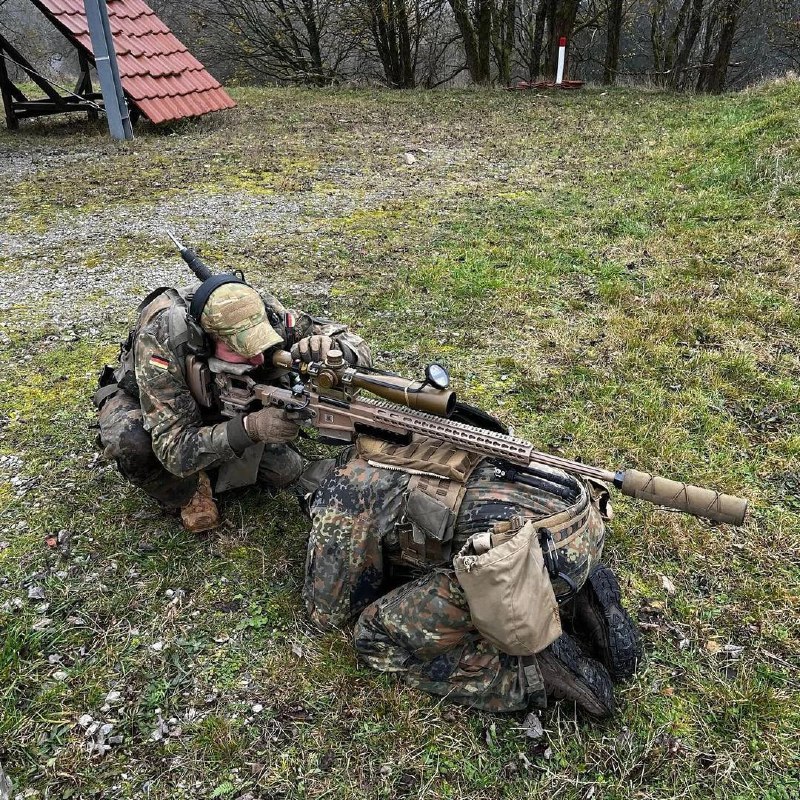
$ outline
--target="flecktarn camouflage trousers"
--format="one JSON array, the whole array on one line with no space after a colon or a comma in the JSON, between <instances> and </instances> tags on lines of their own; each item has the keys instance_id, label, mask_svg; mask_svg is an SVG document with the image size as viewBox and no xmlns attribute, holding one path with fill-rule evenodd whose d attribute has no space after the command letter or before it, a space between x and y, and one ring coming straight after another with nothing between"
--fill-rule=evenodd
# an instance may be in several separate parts
<instances>
[{"instance_id":1,"label":"flecktarn camouflage trousers","mask_svg":"<svg viewBox=\"0 0 800 800\"><path fill-rule=\"evenodd\" d=\"M403 514L408 474L373 467L360 459L354 459L337 468L318 490L311 505L312 527L308 546L304 598L313 622L323 628L347 626L360 614L355 633L355 645L362 661L379 670L396 673L410 685L474 708L496 711L511 711L546 702L542 682L535 661L502 654L479 635L473 627L464 595L451 570L434 570L386 594L387 553L391 552L396 523Z\"/></svg>"},{"instance_id":2,"label":"flecktarn camouflage trousers","mask_svg":"<svg viewBox=\"0 0 800 800\"><path fill-rule=\"evenodd\" d=\"M154 453L150 433L144 429L143 414L138 400L121 390L101 405L98 420L100 430L98 443L105 457L116 462L120 473L132 484L140 488L164 508L176 509L185 505L197 490L198 474L182 477L172 474L163 466ZM284 488L298 477L302 469L302 457L294 450L285 444L267 444L258 467L258 482L269 488Z\"/></svg>"},{"instance_id":3,"label":"flecktarn camouflage trousers","mask_svg":"<svg viewBox=\"0 0 800 800\"><path fill-rule=\"evenodd\" d=\"M355 645L360 658L376 670L401 675L407 684L455 702L485 711L506 712L521 710L533 705L545 707L546 699L543 682L535 661L502 653L481 637L473 627L465 597L452 570L438 569L390 592L367 607L359 617L354 633Z\"/></svg>"}]
</instances>

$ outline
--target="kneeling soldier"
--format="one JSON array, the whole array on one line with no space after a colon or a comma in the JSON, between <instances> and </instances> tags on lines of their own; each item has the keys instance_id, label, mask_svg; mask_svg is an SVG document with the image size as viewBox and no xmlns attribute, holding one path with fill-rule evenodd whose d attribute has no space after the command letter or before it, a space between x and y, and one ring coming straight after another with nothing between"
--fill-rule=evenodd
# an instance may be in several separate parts
<instances>
[{"instance_id":1,"label":"kneeling soldier","mask_svg":"<svg viewBox=\"0 0 800 800\"><path fill-rule=\"evenodd\" d=\"M284 487L296 480L304 468L301 457L291 444L298 432L298 424L280 409L269 408L231 418L222 417L211 377L215 360L241 365L241 369L269 381L263 352L278 346L307 361L323 359L328 350L336 346L350 363L370 366L370 352L365 342L341 324L286 310L274 297L258 293L233 274L211 276L201 284L183 290L158 289L141 303L136 324L121 348L119 365L105 367L93 401L99 410L99 445L107 458L116 460L120 472L167 510L179 510L185 528L196 533L219 525L219 513L211 492L259 482L272 490Z\"/></svg>"},{"instance_id":2,"label":"kneeling soldier","mask_svg":"<svg viewBox=\"0 0 800 800\"><path fill-rule=\"evenodd\" d=\"M639 631L621 604L619 585L612 571L601 564L605 521L611 513L605 486L585 481L547 467L528 474L498 460L481 458L433 440L419 438L410 446L394 445L361 437L356 450L342 455L311 498L312 529L307 552L305 601L313 621L322 628L341 627L356 620L354 639L360 659L373 668L402 676L406 683L461 704L488 711L515 711L561 699L572 701L589 714L605 717L615 709L612 681L631 677L642 654ZM515 610L518 617L529 613L544 620L550 635L527 655L510 655L493 641L489 630L479 631L453 562L453 556L481 535L485 541L499 532L506 542L528 521L548 535L544 579L550 603Z\"/></svg>"}]
</instances>

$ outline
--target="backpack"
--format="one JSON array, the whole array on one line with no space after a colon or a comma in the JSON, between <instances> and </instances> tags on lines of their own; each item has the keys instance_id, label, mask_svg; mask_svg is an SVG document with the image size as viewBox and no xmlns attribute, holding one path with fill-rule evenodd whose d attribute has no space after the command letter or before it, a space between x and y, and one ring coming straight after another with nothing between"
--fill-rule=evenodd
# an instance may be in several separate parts
<instances>
[{"instance_id":1,"label":"backpack","mask_svg":"<svg viewBox=\"0 0 800 800\"><path fill-rule=\"evenodd\" d=\"M191 291L180 291L167 287L159 287L146 296L137 308L137 321L120 347L118 362L115 366L106 365L100 374L99 387L93 397L93 403L98 409L120 390L138 400L139 392L135 371L135 346L138 333L161 311L169 308L169 347L187 378L187 356L201 354L207 350L207 340L202 328L188 313L188 304L191 299Z\"/></svg>"}]
</instances>

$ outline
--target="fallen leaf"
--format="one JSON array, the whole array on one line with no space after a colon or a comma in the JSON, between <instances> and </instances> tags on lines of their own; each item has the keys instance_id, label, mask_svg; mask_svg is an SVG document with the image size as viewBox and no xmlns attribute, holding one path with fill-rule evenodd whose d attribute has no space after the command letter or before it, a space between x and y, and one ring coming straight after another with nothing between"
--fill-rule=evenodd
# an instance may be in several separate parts
<instances>
[{"instance_id":1,"label":"fallen leaf","mask_svg":"<svg viewBox=\"0 0 800 800\"><path fill-rule=\"evenodd\" d=\"M719 653L722 648L719 643L714 640L710 640L706 642L705 649L708 653L713 655Z\"/></svg>"},{"instance_id":2,"label":"fallen leaf","mask_svg":"<svg viewBox=\"0 0 800 800\"><path fill-rule=\"evenodd\" d=\"M496 726L495 722L483 728L483 738L487 746L491 747L494 745L496 737Z\"/></svg>"},{"instance_id":3,"label":"fallen leaf","mask_svg":"<svg viewBox=\"0 0 800 800\"><path fill-rule=\"evenodd\" d=\"M661 579L662 587L666 590L669 595L673 595L676 593L676 589L672 581L666 576L662 574Z\"/></svg>"},{"instance_id":4,"label":"fallen leaf","mask_svg":"<svg viewBox=\"0 0 800 800\"><path fill-rule=\"evenodd\" d=\"M523 723L523 726L525 730L525 736L533 740L538 740L544 736L544 730L541 721L535 712L530 712L526 717Z\"/></svg>"}]
</instances>

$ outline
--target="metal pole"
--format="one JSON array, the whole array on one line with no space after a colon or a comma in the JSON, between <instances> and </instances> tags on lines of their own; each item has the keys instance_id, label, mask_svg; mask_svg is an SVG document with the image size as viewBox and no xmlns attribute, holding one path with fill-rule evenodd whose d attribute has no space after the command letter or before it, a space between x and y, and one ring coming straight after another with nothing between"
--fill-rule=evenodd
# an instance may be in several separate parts
<instances>
[{"instance_id":1,"label":"metal pole","mask_svg":"<svg viewBox=\"0 0 800 800\"><path fill-rule=\"evenodd\" d=\"M566 47L567 42L566 37L560 37L558 52L557 74L556 76L555 85L561 85L562 83L565 63Z\"/></svg>"},{"instance_id":2,"label":"metal pole","mask_svg":"<svg viewBox=\"0 0 800 800\"><path fill-rule=\"evenodd\" d=\"M133 131L131 121L121 82L108 15L106 0L84 0L85 8L94 55L95 64L100 82L110 133L116 140L133 140Z\"/></svg>"}]
</instances>

